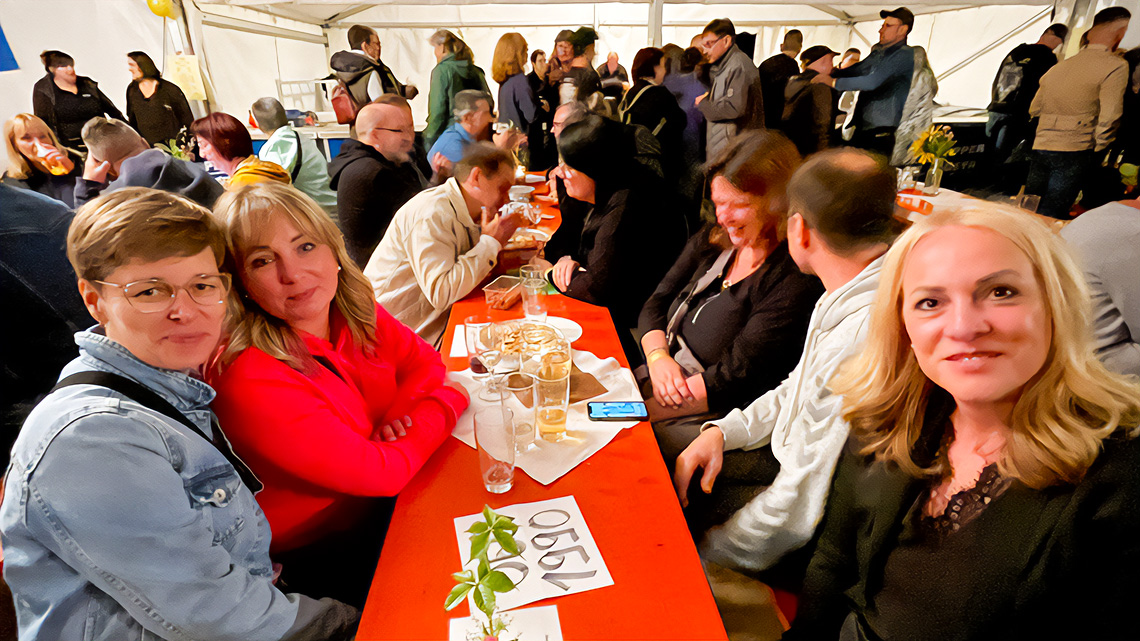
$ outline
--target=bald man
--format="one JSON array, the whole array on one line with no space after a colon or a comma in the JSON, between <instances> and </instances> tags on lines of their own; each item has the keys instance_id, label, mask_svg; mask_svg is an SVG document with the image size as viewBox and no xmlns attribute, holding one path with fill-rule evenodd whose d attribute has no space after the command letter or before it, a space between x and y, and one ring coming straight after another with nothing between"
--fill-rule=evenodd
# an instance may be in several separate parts
<instances>
[{"instance_id":1,"label":"bald man","mask_svg":"<svg viewBox=\"0 0 1140 641\"><path fill-rule=\"evenodd\" d=\"M330 187L337 191L339 220L349 254L363 269L384 234L396 211L413 196L427 186L427 180L414 159L415 133L410 105L403 97L393 94L385 94L359 111L356 122L357 139L346 141L335 158L329 164Z\"/></svg>"}]
</instances>

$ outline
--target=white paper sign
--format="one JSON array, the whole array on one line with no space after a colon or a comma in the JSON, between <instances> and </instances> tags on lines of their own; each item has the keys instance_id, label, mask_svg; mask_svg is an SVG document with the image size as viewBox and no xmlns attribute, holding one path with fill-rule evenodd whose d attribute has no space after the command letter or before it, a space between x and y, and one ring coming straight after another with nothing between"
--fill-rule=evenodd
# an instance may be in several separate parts
<instances>
[{"instance_id":1,"label":"white paper sign","mask_svg":"<svg viewBox=\"0 0 1140 641\"><path fill-rule=\"evenodd\" d=\"M507 622L507 630L500 635L499 639L517 639L521 641L563 641L557 607L554 605L516 610L500 616ZM449 641L469 641L470 632L478 630L478 624L473 617L452 618L449 623ZM479 620L485 621L485 616L478 612Z\"/></svg>"},{"instance_id":2,"label":"white paper sign","mask_svg":"<svg viewBox=\"0 0 1140 641\"><path fill-rule=\"evenodd\" d=\"M512 517L519 530L514 534L520 549L520 556L509 556L493 539L488 553L491 568L505 573L517 585L514 590L496 596L499 609L505 611L545 599L613 585L613 581L574 498L568 496L550 500L513 505L497 509L498 514ZM461 559L465 567L470 559L470 536L466 531L472 524L483 519L482 513L456 518L454 522Z\"/></svg>"}]
</instances>

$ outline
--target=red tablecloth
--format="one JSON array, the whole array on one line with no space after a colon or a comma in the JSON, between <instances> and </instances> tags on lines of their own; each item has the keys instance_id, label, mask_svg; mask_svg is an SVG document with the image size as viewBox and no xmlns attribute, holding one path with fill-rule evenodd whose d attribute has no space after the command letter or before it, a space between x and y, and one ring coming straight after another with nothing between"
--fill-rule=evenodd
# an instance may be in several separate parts
<instances>
[{"instance_id":1,"label":"red tablecloth","mask_svg":"<svg viewBox=\"0 0 1140 641\"><path fill-rule=\"evenodd\" d=\"M514 489L503 495L491 495L482 488L476 451L450 437L399 497L357 636L360 640L446 640L449 618L468 615L466 604L446 613L442 603L454 584L450 574L462 568L452 519L480 511L485 503L494 508L573 494L614 580L613 586L539 602L533 605L557 605L564 638L571 640L723 640L727 637L648 422L620 433L608 446L550 486L543 486L516 470ZM549 297L549 314L573 319L583 327L584 335L573 347L626 362L607 310L558 295ZM457 324L471 314L488 311L479 291L454 306L442 346L447 354ZM522 316L520 303L508 310L490 312L492 317L503 320ZM466 369L466 359L443 357L450 370Z\"/></svg>"}]
</instances>

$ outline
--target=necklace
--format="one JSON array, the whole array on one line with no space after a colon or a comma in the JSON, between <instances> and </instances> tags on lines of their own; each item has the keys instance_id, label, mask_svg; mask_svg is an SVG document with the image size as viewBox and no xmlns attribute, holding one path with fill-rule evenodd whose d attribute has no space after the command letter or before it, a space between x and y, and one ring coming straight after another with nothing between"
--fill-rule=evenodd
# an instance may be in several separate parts
<instances>
[{"instance_id":1,"label":"necklace","mask_svg":"<svg viewBox=\"0 0 1140 641\"><path fill-rule=\"evenodd\" d=\"M735 280L730 280L727 276L737 267L740 254L738 250L734 255L733 260L728 269L725 276L722 278L721 289L723 291L747 277L756 271L757 268L763 263L767 256L766 251L761 255L759 259L754 261L747 273L739 279Z\"/></svg>"}]
</instances>

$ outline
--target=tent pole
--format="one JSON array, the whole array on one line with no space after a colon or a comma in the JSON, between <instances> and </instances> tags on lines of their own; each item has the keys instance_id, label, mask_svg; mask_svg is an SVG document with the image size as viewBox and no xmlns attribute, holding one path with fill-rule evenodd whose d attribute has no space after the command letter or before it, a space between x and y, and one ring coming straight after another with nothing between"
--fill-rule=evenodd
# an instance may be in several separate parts
<instances>
[{"instance_id":1,"label":"tent pole","mask_svg":"<svg viewBox=\"0 0 1140 641\"><path fill-rule=\"evenodd\" d=\"M663 10L664 0L651 0L649 7L648 32L649 40L648 45L652 47L661 47L663 38L662 28L663 18Z\"/></svg>"}]
</instances>

